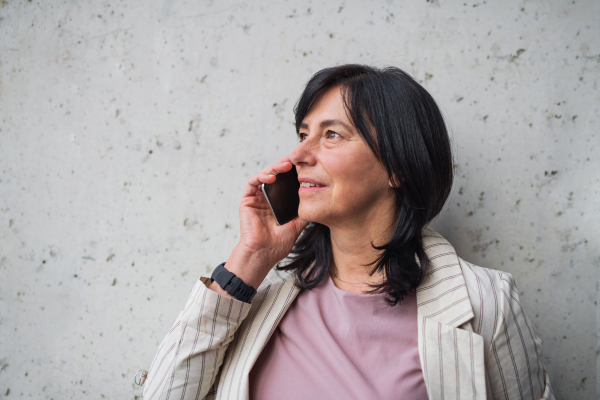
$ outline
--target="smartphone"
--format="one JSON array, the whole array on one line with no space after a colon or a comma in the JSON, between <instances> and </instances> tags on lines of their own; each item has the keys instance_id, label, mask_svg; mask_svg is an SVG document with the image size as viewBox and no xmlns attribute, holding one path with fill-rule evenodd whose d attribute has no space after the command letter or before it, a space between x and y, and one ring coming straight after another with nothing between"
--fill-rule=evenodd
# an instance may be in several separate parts
<instances>
[{"instance_id":1,"label":"smartphone","mask_svg":"<svg viewBox=\"0 0 600 400\"><path fill-rule=\"evenodd\" d=\"M298 192L300 185L295 165L292 165L292 169L287 172L277 174L275 182L271 184L262 184L262 189L273 212L279 225L283 225L294 219L298 214L299 203L300 201Z\"/></svg>"}]
</instances>

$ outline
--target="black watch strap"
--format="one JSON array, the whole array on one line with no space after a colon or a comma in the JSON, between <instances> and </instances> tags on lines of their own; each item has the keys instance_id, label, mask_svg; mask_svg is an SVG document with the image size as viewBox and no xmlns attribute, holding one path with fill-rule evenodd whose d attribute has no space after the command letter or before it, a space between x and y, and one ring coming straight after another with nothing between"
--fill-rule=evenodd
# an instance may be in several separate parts
<instances>
[{"instance_id":1,"label":"black watch strap","mask_svg":"<svg viewBox=\"0 0 600 400\"><path fill-rule=\"evenodd\" d=\"M221 288L239 300L249 303L257 292L252 286L246 284L234 274L226 269L224 266L226 262L224 262L216 267L211 276L211 279L217 282Z\"/></svg>"}]
</instances>

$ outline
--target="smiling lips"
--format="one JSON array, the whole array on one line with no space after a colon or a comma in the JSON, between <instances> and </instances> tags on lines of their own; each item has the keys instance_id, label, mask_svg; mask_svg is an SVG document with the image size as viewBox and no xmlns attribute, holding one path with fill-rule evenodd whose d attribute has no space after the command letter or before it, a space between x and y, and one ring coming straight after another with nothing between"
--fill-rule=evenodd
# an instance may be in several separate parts
<instances>
[{"instance_id":1,"label":"smiling lips","mask_svg":"<svg viewBox=\"0 0 600 400\"><path fill-rule=\"evenodd\" d=\"M299 178L300 186L299 192L313 191L316 190L326 187L326 185L318 181L312 179L306 178Z\"/></svg>"}]
</instances>

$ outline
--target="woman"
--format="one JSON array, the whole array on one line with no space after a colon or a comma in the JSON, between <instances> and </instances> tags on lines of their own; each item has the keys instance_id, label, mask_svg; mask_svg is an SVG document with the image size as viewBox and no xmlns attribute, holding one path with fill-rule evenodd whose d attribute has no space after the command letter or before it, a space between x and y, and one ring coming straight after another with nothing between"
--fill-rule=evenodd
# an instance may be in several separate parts
<instances>
[{"instance_id":1,"label":"woman","mask_svg":"<svg viewBox=\"0 0 600 400\"><path fill-rule=\"evenodd\" d=\"M215 270L215 281L204 277L196 284L186 304L157 353L146 377L143 399L333 399L337 398L386 399L546 399L553 398L547 373L540 361L541 345L532 324L520 307L518 292L510 274L474 266L458 257L450 244L426 225L440 212L452 185L452 160L448 135L440 111L429 94L409 76L397 68L376 69L355 64L321 70L309 81L296 107L296 128L300 142L293 152L248 180L240 206L241 239L226 262ZM298 217L279 227L261 190L261 184L275 182L277 174L289 171L295 164L301 184ZM238 289L219 279L218 272L228 276Z\"/></svg>"}]
</instances>

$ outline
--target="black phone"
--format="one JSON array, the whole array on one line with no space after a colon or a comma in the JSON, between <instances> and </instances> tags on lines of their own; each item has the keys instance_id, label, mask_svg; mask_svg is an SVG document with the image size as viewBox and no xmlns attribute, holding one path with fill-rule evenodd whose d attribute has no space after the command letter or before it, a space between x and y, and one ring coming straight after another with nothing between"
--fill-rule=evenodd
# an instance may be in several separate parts
<instances>
[{"instance_id":1,"label":"black phone","mask_svg":"<svg viewBox=\"0 0 600 400\"><path fill-rule=\"evenodd\" d=\"M262 184L262 189L273 212L279 225L286 224L298 216L298 210L300 201L298 191L300 187L300 183L298 180L298 176L295 165L292 165L292 169L287 172L277 174L275 182L271 184Z\"/></svg>"}]
</instances>

